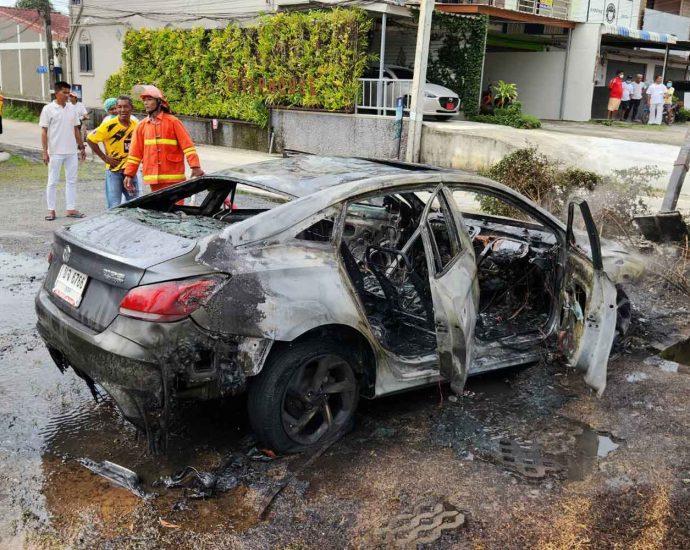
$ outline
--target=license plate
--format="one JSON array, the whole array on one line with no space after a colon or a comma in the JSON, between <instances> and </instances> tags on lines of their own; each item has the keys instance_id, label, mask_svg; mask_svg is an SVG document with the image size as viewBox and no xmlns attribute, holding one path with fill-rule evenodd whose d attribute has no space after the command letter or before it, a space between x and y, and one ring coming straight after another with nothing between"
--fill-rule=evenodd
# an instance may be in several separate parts
<instances>
[{"instance_id":1,"label":"license plate","mask_svg":"<svg viewBox=\"0 0 690 550\"><path fill-rule=\"evenodd\" d=\"M454 104L452 102L448 102L446 105L446 109L449 110L453 110L454 108Z\"/></svg>"},{"instance_id":2,"label":"license plate","mask_svg":"<svg viewBox=\"0 0 690 550\"><path fill-rule=\"evenodd\" d=\"M82 297L85 288L88 280L88 276L64 264L61 267L55 282L52 292L59 297L74 307L79 307Z\"/></svg>"}]
</instances>

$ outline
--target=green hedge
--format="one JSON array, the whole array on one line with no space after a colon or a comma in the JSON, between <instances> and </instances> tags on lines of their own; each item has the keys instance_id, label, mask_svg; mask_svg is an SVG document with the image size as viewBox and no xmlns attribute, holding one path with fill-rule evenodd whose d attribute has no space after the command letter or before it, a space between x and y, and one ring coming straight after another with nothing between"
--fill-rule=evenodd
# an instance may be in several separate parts
<instances>
[{"instance_id":1,"label":"green hedge","mask_svg":"<svg viewBox=\"0 0 690 550\"><path fill-rule=\"evenodd\" d=\"M485 43L489 17L484 15L476 16L455 16L436 12L433 17L434 25L433 39L441 39L442 43L435 55L430 55L428 62L427 80L442 85L458 93L460 99L460 107L468 117L478 114L481 85L481 77L484 58Z\"/></svg>"},{"instance_id":2,"label":"green hedge","mask_svg":"<svg viewBox=\"0 0 690 550\"><path fill-rule=\"evenodd\" d=\"M486 114L476 115L470 118L474 121L508 126L516 128L529 129L541 128L541 121L536 117L531 115L523 114L521 110L521 104L516 101L513 104L503 108L495 108L492 114Z\"/></svg>"},{"instance_id":3,"label":"green hedge","mask_svg":"<svg viewBox=\"0 0 690 550\"><path fill-rule=\"evenodd\" d=\"M135 84L153 84L162 89L174 112L187 115L237 119L251 121L265 127L268 121L267 105L318 108L332 111L353 110L358 91L358 81L367 62L368 33L372 22L361 9L334 9L326 11L293 12L262 16L254 27L241 27L235 23L221 29L169 29L129 31L124 38L123 66L106 81L103 98L129 92Z\"/></svg>"}]
</instances>

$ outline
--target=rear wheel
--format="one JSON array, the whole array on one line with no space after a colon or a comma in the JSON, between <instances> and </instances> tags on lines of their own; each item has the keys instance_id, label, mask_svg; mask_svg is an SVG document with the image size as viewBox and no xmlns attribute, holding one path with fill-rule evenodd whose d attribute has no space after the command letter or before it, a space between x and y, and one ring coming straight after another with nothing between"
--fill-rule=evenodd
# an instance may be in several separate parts
<instances>
[{"instance_id":1,"label":"rear wheel","mask_svg":"<svg viewBox=\"0 0 690 550\"><path fill-rule=\"evenodd\" d=\"M250 423L257 437L262 443L279 452L298 452L320 444L351 428L358 401L359 389L354 367L355 361L347 349L335 342L311 340L275 352L250 386L248 404Z\"/></svg>"}]
</instances>

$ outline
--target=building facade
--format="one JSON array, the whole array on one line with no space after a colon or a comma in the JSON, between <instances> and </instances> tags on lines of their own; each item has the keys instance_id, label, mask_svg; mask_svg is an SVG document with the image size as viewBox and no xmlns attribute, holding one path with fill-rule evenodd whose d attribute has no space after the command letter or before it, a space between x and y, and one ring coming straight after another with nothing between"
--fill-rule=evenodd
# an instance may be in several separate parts
<instances>
[{"instance_id":1,"label":"building facade","mask_svg":"<svg viewBox=\"0 0 690 550\"><path fill-rule=\"evenodd\" d=\"M0 86L4 96L44 101L50 101L50 79L48 73L48 61L43 18L34 10L26 10L0 6ZM53 12L51 18L54 59L56 74L64 76L64 69L67 59L67 44L69 29L69 17Z\"/></svg>"},{"instance_id":2,"label":"building facade","mask_svg":"<svg viewBox=\"0 0 690 550\"><path fill-rule=\"evenodd\" d=\"M690 19L683 14L690 13L690 0L441 0L436 3L436 11L464 16L485 15L489 17L482 86L501 80L517 83L524 112L541 118L581 121L604 116L610 78L619 68L629 74L642 73L647 80L662 72L671 79L686 80L687 56L681 45L689 39ZM170 27L223 26L232 21L243 23L253 21L260 13L309 8L309 0L244 0L188 2L183 10L174 12L156 0L142 0L134 7L114 4L108 0L71 0L72 33L69 80L82 85L84 103L90 107L100 106L106 79L120 67L124 35L129 29ZM378 54L382 41L386 63L412 65L416 43L416 30L408 8L414 8L418 0L361 3L378 21L371 43L372 51ZM384 12L398 19L398 25L380 25ZM431 43L431 56L438 44ZM334 0L319 4L339 4Z\"/></svg>"}]
</instances>

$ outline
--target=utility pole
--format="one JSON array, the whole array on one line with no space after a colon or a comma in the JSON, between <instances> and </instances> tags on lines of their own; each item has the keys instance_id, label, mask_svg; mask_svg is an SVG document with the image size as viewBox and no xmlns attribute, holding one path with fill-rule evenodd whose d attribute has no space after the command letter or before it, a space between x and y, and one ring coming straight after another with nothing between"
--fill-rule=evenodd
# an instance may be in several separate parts
<instances>
[{"instance_id":1,"label":"utility pole","mask_svg":"<svg viewBox=\"0 0 690 550\"><path fill-rule=\"evenodd\" d=\"M423 113L424 93L423 88L426 81L426 76L432 16L435 4L434 0L421 0L418 27L413 79L411 93L411 98L406 158L407 162L419 162Z\"/></svg>"},{"instance_id":2,"label":"utility pole","mask_svg":"<svg viewBox=\"0 0 690 550\"><path fill-rule=\"evenodd\" d=\"M46 46L48 62L48 66L50 89L54 90L55 83L54 60L51 15L51 6L49 1L45 1L39 11L44 19L44 23L46 39Z\"/></svg>"}]
</instances>

